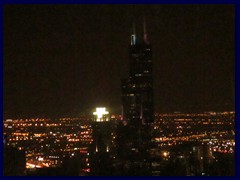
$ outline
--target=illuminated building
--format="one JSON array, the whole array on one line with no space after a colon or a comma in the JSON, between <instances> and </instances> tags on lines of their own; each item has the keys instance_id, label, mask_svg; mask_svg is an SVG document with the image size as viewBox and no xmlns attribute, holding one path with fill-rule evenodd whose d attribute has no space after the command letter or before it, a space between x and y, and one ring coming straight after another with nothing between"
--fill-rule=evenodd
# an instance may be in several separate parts
<instances>
[{"instance_id":1,"label":"illuminated building","mask_svg":"<svg viewBox=\"0 0 240 180\"><path fill-rule=\"evenodd\" d=\"M107 112L105 107L97 107L96 110L96 112L93 112L94 117L94 121L99 122L108 121L110 120L109 113L110 112Z\"/></svg>"},{"instance_id":2,"label":"illuminated building","mask_svg":"<svg viewBox=\"0 0 240 180\"><path fill-rule=\"evenodd\" d=\"M122 80L122 114L123 126L120 125L117 136L117 150L119 157L122 161L123 173L126 175L149 175L150 162L149 149L151 141L151 130L150 124L154 121L153 92L152 62L152 49L147 36L145 21L144 20L143 38L138 38L135 29L135 25L133 25L133 30L131 36L131 43L129 47L129 74L128 78Z\"/></svg>"},{"instance_id":3,"label":"illuminated building","mask_svg":"<svg viewBox=\"0 0 240 180\"><path fill-rule=\"evenodd\" d=\"M135 31L135 27L133 25L133 31L131 35L131 44L129 48L130 69L128 78L122 80L122 93L123 115L123 120L130 124L137 125L151 123L154 121L153 114L154 109L153 108L153 89L152 66L152 49L147 37L146 27L144 21L144 28L143 39L138 39Z\"/></svg>"},{"instance_id":4,"label":"illuminated building","mask_svg":"<svg viewBox=\"0 0 240 180\"><path fill-rule=\"evenodd\" d=\"M93 134L93 142L92 147L90 153L90 168L91 172L89 172L93 175L106 175L111 172L109 172L112 165L111 160L111 155L113 151L114 138L115 126L115 121L111 119L110 121L109 111L108 113L105 108L96 108L96 112L93 113L94 117L94 121L92 123L92 127L93 131L92 136Z\"/></svg>"},{"instance_id":5,"label":"illuminated building","mask_svg":"<svg viewBox=\"0 0 240 180\"><path fill-rule=\"evenodd\" d=\"M93 134L93 140L94 150L96 153L103 152L109 152L110 148L111 149L113 142L113 133L114 121L110 120L109 112L106 111L106 108L102 107L103 108L96 108L96 112L93 113L94 117L94 121L92 122Z\"/></svg>"}]
</instances>

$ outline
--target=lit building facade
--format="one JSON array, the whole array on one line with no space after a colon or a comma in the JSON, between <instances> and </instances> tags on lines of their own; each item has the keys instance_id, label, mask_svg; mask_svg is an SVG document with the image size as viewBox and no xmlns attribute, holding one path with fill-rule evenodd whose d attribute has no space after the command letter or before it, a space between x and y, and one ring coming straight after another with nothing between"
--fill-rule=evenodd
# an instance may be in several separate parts
<instances>
[{"instance_id":1,"label":"lit building facade","mask_svg":"<svg viewBox=\"0 0 240 180\"><path fill-rule=\"evenodd\" d=\"M111 174L112 163L112 159L111 157L113 153L115 133L115 121L111 119L109 113L104 106L99 108L96 108L96 111L93 113L94 117L92 124L93 134L92 132L93 138L93 143L91 147L90 156L90 163L91 175L107 175Z\"/></svg>"},{"instance_id":2,"label":"lit building facade","mask_svg":"<svg viewBox=\"0 0 240 180\"><path fill-rule=\"evenodd\" d=\"M104 107L97 107L95 112L93 112L94 117L94 121L99 122L109 121L110 119L109 112L105 110L107 109Z\"/></svg>"},{"instance_id":3,"label":"lit building facade","mask_svg":"<svg viewBox=\"0 0 240 180\"><path fill-rule=\"evenodd\" d=\"M112 134L113 130L112 131L113 126L113 122L111 121L110 120L110 116L108 110L107 112L105 107L99 107L101 108L96 108L96 110L97 111L93 112L94 118L92 123L93 133L93 140L94 150L96 153L101 152L109 152L109 150L112 145L112 138L113 138Z\"/></svg>"}]
</instances>

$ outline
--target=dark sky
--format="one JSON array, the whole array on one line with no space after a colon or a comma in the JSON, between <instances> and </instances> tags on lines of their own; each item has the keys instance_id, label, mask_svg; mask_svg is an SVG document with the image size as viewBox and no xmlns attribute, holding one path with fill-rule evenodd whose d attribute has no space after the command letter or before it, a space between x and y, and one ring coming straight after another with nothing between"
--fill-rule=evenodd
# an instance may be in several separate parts
<instances>
[{"instance_id":1,"label":"dark sky","mask_svg":"<svg viewBox=\"0 0 240 180\"><path fill-rule=\"evenodd\" d=\"M130 30L133 20L137 27L138 37L142 31L142 19L145 14L147 21L147 28L153 49L155 108L157 112L209 110L216 110L220 107L234 107L235 65L234 29L235 25L234 5L4 5L4 113L8 116L46 116L78 114L82 112L89 112L96 106L100 105L109 107L111 112L121 112L121 79L128 76L128 47L130 43Z\"/></svg>"}]
</instances>

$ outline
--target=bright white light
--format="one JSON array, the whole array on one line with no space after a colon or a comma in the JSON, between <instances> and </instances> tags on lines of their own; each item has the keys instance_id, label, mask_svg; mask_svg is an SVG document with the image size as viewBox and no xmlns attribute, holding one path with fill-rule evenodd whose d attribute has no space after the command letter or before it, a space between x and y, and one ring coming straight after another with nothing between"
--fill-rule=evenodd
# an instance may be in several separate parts
<instances>
[{"instance_id":1,"label":"bright white light","mask_svg":"<svg viewBox=\"0 0 240 180\"><path fill-rule=\"evenodd\" d=\"M168 154L167 152L163 152L163 154L166 158Z\"/></svg>"},{"instance_id":2,"label":"bright white light","mask_svg":"<svg viewBox=\"0 0 240 180\"><path fill-rule=\"evenodd\" d=\"M100 108L96 108L96 112L92 112L94 113L92 114L97 116L97 121L101 121L101 119L103 116L104 115L109 114L109 112L107 112L105 107L98 107Z\"/></svg>"}]
</instances>

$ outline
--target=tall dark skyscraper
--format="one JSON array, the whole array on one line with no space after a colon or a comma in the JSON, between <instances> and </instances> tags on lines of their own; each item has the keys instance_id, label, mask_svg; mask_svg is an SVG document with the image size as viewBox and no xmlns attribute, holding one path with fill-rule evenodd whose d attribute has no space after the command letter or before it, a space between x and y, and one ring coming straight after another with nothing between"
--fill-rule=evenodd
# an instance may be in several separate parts
<instances>
[{"instance_id":1,"label":"tall dark skyscraper","mask_svg":"<svg viewBox=\"0 0 240 180\"><path fill-rule=\"evenodd\" d=\"M122 88L123 122L123 126L118 126L117 139L117 152L122 162L123 172L124 175L151 175L150 165L151 166L149 151L151 147L151 130L150 125L154 120L153 115L154 111L153 102L153 88L152 65L152 57L151 46L148 40L145 21L144 20L143 27L143 34L141 38L138 39L134 23L131 36L131 43L129 47L129 77L122 80Z\"/></svg>"},{"instance_id":2,"label":"tall dark skyscraper","mask_svg":"<svg viewBox=\"0 0 240 180\"><path fill-rule=\"evenodd\" d=\"M136 32L134 23L131 36L131 43L129 47L129 52L130 66L129 77L122 80L122 93L123 115L123 119L127 124L131 124L135 126L138 126L142 124L147 124L153 122L153 114L154 110L153 105L153 89L152 66L152 49L148 39L145 20L144 19L143 28L143 34L142 38L138 38Z\"/></svg>"}]
</instances>

